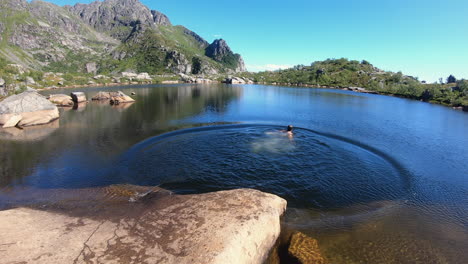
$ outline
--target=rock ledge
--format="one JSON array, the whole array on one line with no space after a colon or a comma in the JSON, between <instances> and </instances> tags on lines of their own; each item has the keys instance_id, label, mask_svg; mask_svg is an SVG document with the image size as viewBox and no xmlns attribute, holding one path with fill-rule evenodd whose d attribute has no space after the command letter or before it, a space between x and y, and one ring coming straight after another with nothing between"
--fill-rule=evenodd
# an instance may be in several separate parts
<instances>
[{"instance_id":1,"label":"rock ledge","mask_svg":"<svg viewBox=\"0 0 468 264\"><path fill-rule=\"evenodd\" d=\"M177 263L262 263L275 243L280 233L280 218L286 207L286 201L277 196L250 189L241 189L196 195L163 195L155 199L146 198L136 201L122 201L118 206L117 214L111 214L107 211L110 206L105 206L103 210L92 210L89 205L84 212L76 212L74 205L67 209L62 206L55 210L42 210L23 208L0 211L0 244L3 245L2 261L8 263Z\"/></svg>"}]
</instances>

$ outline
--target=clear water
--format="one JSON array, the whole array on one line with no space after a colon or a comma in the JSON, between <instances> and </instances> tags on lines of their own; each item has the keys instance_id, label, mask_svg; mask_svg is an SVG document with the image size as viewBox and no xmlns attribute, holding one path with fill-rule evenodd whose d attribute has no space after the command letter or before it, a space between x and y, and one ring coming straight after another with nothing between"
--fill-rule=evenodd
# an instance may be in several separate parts
<instances>
[{"instance_id":1,"label":"clear water","mask_svg":"<svg viewBox=\"0 0 468 264\"><path fill-rule=\"evenodd\" d=\"M61 110L61 120L48 126L23 130L0 130L0 206L9 207L32 201L17 200L17 196L28 189L67 189L90 188L119 183L142 185L158 185L179 193L195 193L236 188L254 188L277 194L288 200L288 210L283 220L284 231L299 230L317 239L324 255L333 263L465 263L467 258L468 235L468 114L441 106L385 96L360 94L336 90L244 85L163 85L157 86L113 87L107 90L122 90L126 93L136 92L137 103L115 107L94 102L75 110ZM289 124L296 126L294 137L290 137L279 131ZM90 97L105 88L82 89Z\"/></svg>"}]
</instances>

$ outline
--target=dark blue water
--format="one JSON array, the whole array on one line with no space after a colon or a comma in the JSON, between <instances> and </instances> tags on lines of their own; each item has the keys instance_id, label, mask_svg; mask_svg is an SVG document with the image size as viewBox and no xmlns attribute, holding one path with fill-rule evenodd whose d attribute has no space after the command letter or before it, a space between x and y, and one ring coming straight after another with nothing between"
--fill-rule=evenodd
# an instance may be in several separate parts
<instances>
[{"instance_id":1,"label":"dark blue water","mask_svg":"<svg viewBox=\"0 0 468 264\"><path fill-rule=\"evenodd\" d=\"M59 122L40 128L33 128L22 131L0 130L0 185L3 191L0 202L12 205L6 194L25 185L44 189L65 188L69 189L95 187L118 183L161 186L179 193L195 193L237 188L255 188L277 194L288 200L289 208L283 222L285 230L300 230L318 239L322 252L334 263L465 263L468 237L468 114L441 106L386 96L361 94L337 90L267 86L187 85L119 88L127 93L136 92L136 104L114 107L93 102L77 110L62 110ZM289 124L296 126L294 137L289 137L279 131ZM82 89L90 97L100 89Z\"/></svg>"},{"instance_id":2,"label":"dark blue water","mask_svg":"<svg viewBox=\"0 0 468 264\"><path fill-rule=\"evenodd\" d=\"M121 177L123 182L151 186L156 185L181 193L197 193L239 188L254 188L279 195L287 200L292 207L329 209L384 199L397 199L405 197L411 192L409 176L396 161L366 146L354 144L350 141L320 134L305 128L295 128L293 136L281 131L284 127L265 125L226 125L182 130L150 139L139 144L123 155L118 172L114 173L115 177Z\"/></svg>"}]
</instances>

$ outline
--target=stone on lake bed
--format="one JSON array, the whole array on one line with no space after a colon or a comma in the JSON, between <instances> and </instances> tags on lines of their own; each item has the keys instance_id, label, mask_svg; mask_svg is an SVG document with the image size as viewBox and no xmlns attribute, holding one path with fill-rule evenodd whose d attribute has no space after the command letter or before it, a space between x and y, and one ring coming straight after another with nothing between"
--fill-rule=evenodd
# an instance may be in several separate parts
<instances>
[{"instance_id":1,"label":"stone on lake bed","mask_svg":"<svg viewBox=\"0 0 468 264\"><path fill-rule=\"evenodd\" d=\"M46 124L59 118L59 113L58 108L44 97L36 92L23 92L23 93L11 96L0 102L0 125L12 126L15 122L17 126L22 127ZM21 119L17 120L20 115Z\"/></svg>"},{"instance_id":2,"label":"stone on lake bed","mask_svg":"<svg viewBox=\"0 0 468 264\"><path fill-rule=\"evenodd\" d=\"M290 244L288 250L289 254L296 259L298 263L305 264L325 264L326 262L322 256L320 252L317 240L314 239L300 232L296 232L292 235Z\"/></svg>"},{"instance_id":3,"label":"stone on lake bed","mask_svg":"<svg viewBox=\"0 0 468 264\"><path fill-rule=\"evenodd\" d=\"M107 204L104 198L94 207L82 201L89 199L89 194L80 194L81 199L63 200L75 202L68 207L61 203L56 209L52 206L44 209L17 208L0 212L0 244L6 245L1 260L7 263L89 263L101 262L108 263L237 263L263 263L276 241L280 233L280 217L285 211L287 201L277 196L250 189L243 189L192 195L177 195L161 191L148 191L135 194L110 189L109 197L121 197Z\"/></svg>"},{"instance_id":4,"label":"stone on lake bed","mask_svg":"<svg viewBox=\"0 0 468 264\"><path fill-rule=\"evenodd\" d=\"M83 92L72 92L71 95L70 95L74 103L79 104L77 103L82 103L87 101L86 96Z\"/></svg>"}]
</instances>

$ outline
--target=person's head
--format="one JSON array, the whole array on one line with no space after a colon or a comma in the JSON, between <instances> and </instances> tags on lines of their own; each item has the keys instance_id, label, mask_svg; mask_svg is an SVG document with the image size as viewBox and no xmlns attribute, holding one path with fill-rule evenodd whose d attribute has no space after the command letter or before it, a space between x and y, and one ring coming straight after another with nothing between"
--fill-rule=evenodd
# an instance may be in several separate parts
<instances>
[{"instance_id":1,"label":"person's head","mask_svg":"<svg viewBox=\"0 0 468 264\"><path fill-rule=\"evenodd\" d=\"M292 132L293 128L293 126L292 125L288 125L287 130L288 132Z\"/></svg>"}]
</instances>

